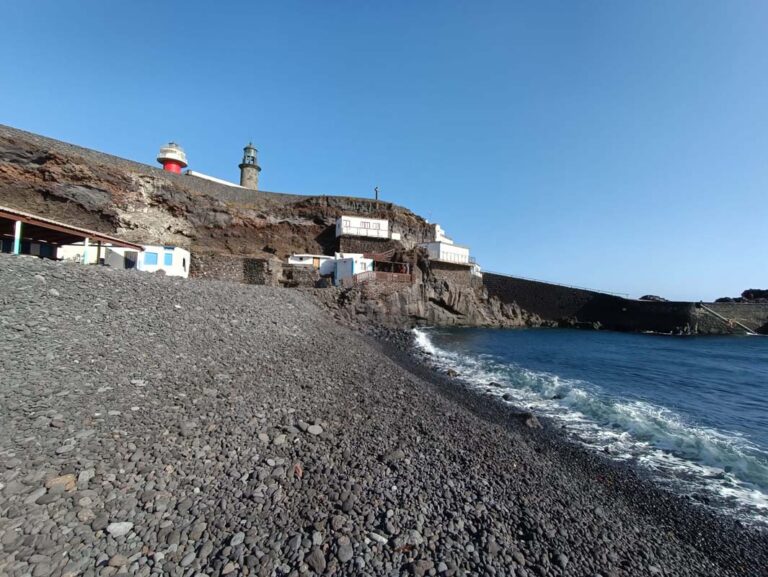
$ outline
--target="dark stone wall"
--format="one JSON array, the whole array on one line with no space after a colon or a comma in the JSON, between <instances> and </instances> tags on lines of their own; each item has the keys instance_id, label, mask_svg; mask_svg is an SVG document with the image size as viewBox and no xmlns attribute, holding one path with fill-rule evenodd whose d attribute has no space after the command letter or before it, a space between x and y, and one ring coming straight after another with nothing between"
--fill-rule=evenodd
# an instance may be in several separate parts
<instances>
[{"instance_id":1,"label":"dark stone wall","mask_svg":"<svg viewBox=\"0 0 768 577\"><path fill-rule=\"evenodd\" d=\"M394 249L398 250L403 248L402 242L389 239L359 237L349 236L343 236L338 238L338 242L339 252L354 253L381 253Z\"/></svg>"},{"instance_id":2,"label":"dark stone wall","mask_svg":"<svg viewBox=\"0 0 768 577\"><path fill-rule=\"evenodd\" d=\"M236 255L227 255L217 254L213 255L197 254L192 258L190 269L190 277L202 278L249 284L277 286L282 274L282 263L276 259L262 259Z\"/></svg>"},{"instance_id":3,"label":"dark stone wall","mask_svg":"<svg viewBox=\"0 0 768 577\"><path fill-rule=\"evenodd\" d=\"M312 288L318 286L321 277L318 270L311 266L303 265L283 264L282 277L280 281L282 286L289 287L297 287Z\"/></svg>"},{"instance_id":4,"label":"dark stone wall","mask_svg":"<svg viewBox=\"0 0 768 577\"><path fill-rule=\"evenodd\" d=\"M760 303L703 303L706 307L727 318L741 323L760 334L768 334L768 304ZM731 331L737 333L744 332L737 326L730 326L720 319L703 309L697 307L695 318L698 332L706 334L720 334Z\"/></svg>"},{"instance_id":5,"label":"dark stone wall","mask_svg":"<svg viewBox=\"0 0 768 577\"><path fill-rule=\"evenodd\" d=\"M665 302L630 300L607 295L596 297L579 310L575 316L578 320L591 323L598 322L605 328L613 330L638 332L647 331L666 333L675 332L686 332L695 330L694 313L694 304L687 302Z\"/></svg>"},{"instance_id":6,"label":"dark stone wall","mask_svg":"<svg viewBox=\"0 0 768 577\"><path fill-rule=\"evenodd\" d=\"M515 302L525 310L534 313L547 320L557 320L577 317L579 313L596 299L606 305L615 299L616 303L626 299L591 291L490 273L483 273L483 283L486 287L490 296L495 296L505 303Z\"/></svg>"},{"instance_id":7,"label":"dark stone wall","mask_svg":"<svg viewBox=\"0 0 768 577\"><path fill-rule=\"evenodd\" d=\"M695 324L693 303L681 302L664 302L632 300L609 294L490 273L486 273L482 279L490 296L495 296L506 303L516 303L526 311L539 315L542 319L560 322L573 320L583 323L600 323L604 328L622 331L640 331L671 332L684 331L688 326L692 331Z\"/></svg>"},{"instance_id":8,"label":"dark stone wall","mask_svg":"<svg viewBox=\"0 0 768 577\"><path fill-rule=\"evenodd\" d=\"M429 265L434 276L439 279L454 283L460 286L473 286L472 281L472 276L470 273L471 267L453 263L441 262L430 260Z\"/></svg>"},{"instance_id":9,"label":"dark stone wall","mask_svg":"<svg viewBox=\"0 0 768 577\"><path fill-rule=\"evenodd\" d=\"M692 302L665 302L633 300L603 293L494 274L486 273L482 279L490 296L495 296L505 303L516 303L526 311L539 315L542 319L556 321L575 320L585 323L599 322L604 328L622 331L648 331L669 333L688 330L705 334L743 333L740 328L732 328L713 315L699 308ZM730 319L737 320L756 332L768 333L768 304L706 303L707 307Z\"/></svg>"}]
</instances>

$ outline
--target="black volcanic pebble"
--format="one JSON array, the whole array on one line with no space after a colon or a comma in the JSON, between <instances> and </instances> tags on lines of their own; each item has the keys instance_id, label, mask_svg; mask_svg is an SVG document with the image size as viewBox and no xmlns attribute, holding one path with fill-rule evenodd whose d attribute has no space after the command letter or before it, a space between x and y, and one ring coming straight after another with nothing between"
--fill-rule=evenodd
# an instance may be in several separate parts
<instances>
[{"instance_id":1,"label":"black volcanic pebble","mask_svg":"<svg viewBox=\"0 0 768 577\"><path fill-rule=\"evenodd\" d=\"M566 443L553 427L531 428L535 421L503 403L465 389L459 376L440 376L410 354L410 333L355 322L355 331L338 324L304 291L192 280L0 255L0 575L112 575L119 570L138 575L403 575L632 576L637 575L756 576L768 565L766 535L717 517L654 488L644 480L597 455Z\"/></svg>"}]
</instances>

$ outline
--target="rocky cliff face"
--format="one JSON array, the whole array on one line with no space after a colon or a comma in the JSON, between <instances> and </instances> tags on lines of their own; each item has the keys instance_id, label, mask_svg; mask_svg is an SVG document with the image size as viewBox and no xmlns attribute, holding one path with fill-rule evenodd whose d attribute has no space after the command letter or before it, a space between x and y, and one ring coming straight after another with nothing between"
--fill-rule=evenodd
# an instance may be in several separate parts
<instances>
[{"instance_id":1,"label":"rocky cliff face","mask_svg":"<svg viewBox=\"0 0 768 577\"><path fill-rule=\"evenodd\" d=\"M494 297L490 297L482 285L469 282L458 282L439 277L431 269L423 250L410 250L394 255L393 260L410 263L414 276L415 284L393 283L368 283L347 288L317 289L311 291L314 297L331 310L336 317L343 321L352 323L373 321L379 324L393 328L407 328L420 325L447 326L517 327L528 326L540 326L545 324L538 316L528 313L514 303L507 304Z\"/></svg>"},{"instance_id":2,"label":"rocky cliff face","mask_svg":"<svg viewBox=\"0 0 768 577\"><path fill-rule=\"evenodd\" d=\"M345 212L389 219L402 235L404 246L409 247L423 240L429 230L426 221L405 208L368 199L326 196L313 197L250 191L186 175L177 175L149 166L28 133L0 125L0 204L107 233L144 244L171 244L188 248L194 252L286 257L293 252L332 253L335 246L335 220Z\"/></svg>"},{"instance_id":3,"label":"rocky cliff face","mask_svg":"<svg viewBox=\"0 0 768 577\"><path fill-rule=\"evenodd\" d=\"M339 320L350 323L371 321L392 328L407 328L420 325L439 326L464 326L507 327L540 326L542 321L534 315L530 315L515 305L504 304L496 299L489 299L483 291L465 287L459 287L445 281L435 284L408 285L386 284L366 284L349 288L311 289L313 296L332 311Z\"/></svg>"}]
</instances>

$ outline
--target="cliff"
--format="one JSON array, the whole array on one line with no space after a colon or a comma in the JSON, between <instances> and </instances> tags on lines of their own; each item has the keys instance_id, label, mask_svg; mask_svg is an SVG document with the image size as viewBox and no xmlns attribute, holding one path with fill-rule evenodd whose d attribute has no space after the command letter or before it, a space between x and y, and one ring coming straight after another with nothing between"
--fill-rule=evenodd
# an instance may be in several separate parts
<instances>
[{"instance_id":1,"label":"cliff","mask_svg":"<svg viewBox=\"0 0 768 577\"><path fill-rule=\"evenodd\" d=\"M369 199L337 196L306 196L247 190L188 175L178 175L153 167L0 125L0 204L115 235L139 243L183 246L193 252L192 273L197 276L261 284L279 284L282 267L276 265L293 253L333 254L336 249L335 222L344 213L390 220L392 230L400 234L401 241L392 243L401 253L430 238L430 226L425 220L404 207ZM539 322L515 306L490 298L482 287L465 282L437 278L424 259L411 255L417 275L417 285L390 285L316 290L319 300L347 319L364 317L391 326L409 326L420 323L456 325L517 326ZM373 245L363 250L377 251Z\"/></svg>"},{"instance_id":2,"label":"cliff","mask_svg":"<svg viewBox=\"0 0 768 577\"><path fill-rule=\"evenodd\" d=\"M439 272L433 270L424 252L417 249L398 254L395 258L400 262L410 262L416 282L411 285L396 283L363 284L347 288L317 289L311 291L314 297L331 310L336 318L344 322L373 321L378 324L394 328L405 328L417 325L505 327L540 326L545 323L536 315L530 314L513 302L505 303L494 297L490 297L480 282L459 282L441 277Z\"/></svg>"},{"instance_id":3,"label":"cliff","mask_svg":"<svg viewBox=\"0 0 768 577\"><path fill-rule=\"evenodd\" d=\"M369 199L334 196L306 196L255 191L225 185L188 175L178 175L156 168L0 125L0 204L107 233L145 244L170 244L185 247L199 254L213 253L285 258L293 252L332 254L335 246L334 221L343 213L361 214L390 220L401 235L404 246L409 247L423 240L429 231L426 221L405 208Z\"/></svg>"}]
</instances>

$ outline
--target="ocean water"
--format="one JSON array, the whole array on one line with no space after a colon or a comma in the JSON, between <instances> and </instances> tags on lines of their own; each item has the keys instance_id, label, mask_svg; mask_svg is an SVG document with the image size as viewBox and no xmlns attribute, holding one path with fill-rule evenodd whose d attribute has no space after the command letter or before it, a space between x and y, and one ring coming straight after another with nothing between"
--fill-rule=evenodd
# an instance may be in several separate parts
<instances>
[{"instance_id":1,"label":"ocean water","mask_svg":"<svg viewBox=\"0 0 768 577\"><path fill-rule=\"evenodd\" d=\"M471 385L502 397L508 392L509 402L549 417L565 427L566 433L579 442L648 470L659 482L705 506L717 508L748 522L768 523L768 337L682 337L550 329L415 329L417 343L440 367L454 369Z\"/></svg>"}]
</instances>

